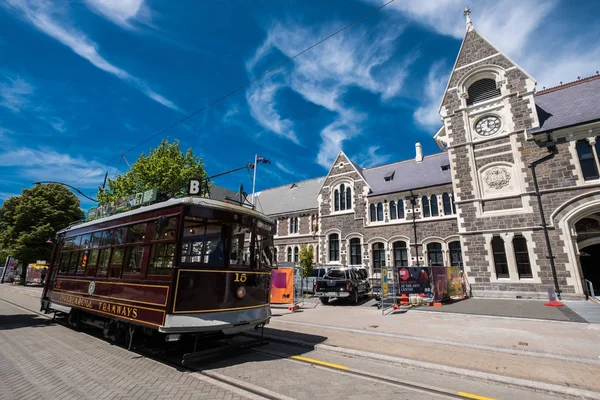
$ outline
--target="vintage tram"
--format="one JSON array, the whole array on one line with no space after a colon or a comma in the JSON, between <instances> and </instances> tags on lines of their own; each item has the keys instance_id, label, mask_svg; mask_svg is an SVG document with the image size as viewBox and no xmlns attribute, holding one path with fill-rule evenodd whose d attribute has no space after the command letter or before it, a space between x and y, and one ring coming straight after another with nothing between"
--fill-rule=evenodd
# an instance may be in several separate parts
<instances>
[{"instance_id":1,"label":"vintage tram","mask_svg":"<svg viewBox=\"0 0 600 400\"><path fill-rule=\"evenodd\" d=\"M42 300L42 311L68 313L68 320L71 325L90 324L103 329L106 338L125 337L131 340L136 331L171 341L178 340L187 334L220 334L229 335L264 326L270 319L269 294L272 268L274 268L273 245L274 223L264 215L248 207L207 198L188 197L169 200L96 220L76 224L58 232Z\"/></svg>"}]
</instances>

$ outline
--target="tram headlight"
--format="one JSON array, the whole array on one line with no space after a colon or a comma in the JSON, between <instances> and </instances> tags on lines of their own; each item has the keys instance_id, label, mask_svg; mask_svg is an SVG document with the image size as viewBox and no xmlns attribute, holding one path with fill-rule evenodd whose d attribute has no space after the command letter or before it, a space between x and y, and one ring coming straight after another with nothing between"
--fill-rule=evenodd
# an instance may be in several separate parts
<instances>
[{"instance_id":1,"label":"tram headlight","mask_svg":"<svg viewBox=\"0 0 600 400\"><path fill-rule=\"evenodd\" d=\"M245 286L239 286L236 291L236 293L237 297L241 299L242 298L246 296L247 291Z\"/></svg>"}]
</instances>

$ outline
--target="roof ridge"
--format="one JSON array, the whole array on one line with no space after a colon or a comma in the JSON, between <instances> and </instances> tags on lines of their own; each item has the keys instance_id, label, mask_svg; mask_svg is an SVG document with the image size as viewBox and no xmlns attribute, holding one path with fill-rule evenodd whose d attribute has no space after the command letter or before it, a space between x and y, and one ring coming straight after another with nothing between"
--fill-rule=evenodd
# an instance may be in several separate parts
<instances>
[{"instance_id":1,"label":"roof ridge","mask_svg":"<svg viewBox=\"0 0 600 400\"><path fill-rule=\"evenodd\" d=\"M536 96L545 94L549 93L566 88L578 85L578 84L585 83L598 79L600 79L600 75L599 71L596 71L596 74L588 77L582 78L578 77L577 80L565 83L560 82L560 84L556 86L548 88L549 89L544 88L540 91L535 94Z\"/></svg>"},{"instance_id":2,"label":"roof ridge","mask_svg":"<svg viewBox=\"0 0 600 400\"><path fill-rule=\"evenodd\" d=\"M377 166L367 168L363 168L363 170L371 170L399 164L411 162L416 162L414 158L410 158L412 159L403 160ZM428 158L434 157L435 156L439 156L447 153L444 151L440 152L439 152L423 156L423 159Z\"/></svg>"},{"instance_id":3,"label":"roof ridge","mask_svg":"<svg viewBox=\"0 0 600 400\"><path fill-rule=\"evenodd\" d=\"M292 181L285 184L273 187L269 187L269 188L258 191L259 190L255 191L258 193L276 189L284 187L288 187L294 184L298 184L314 180L323 179L326 177L324 176L320 176L318 177L305 179L300 181Z\"/></svg>"}]
</instances>

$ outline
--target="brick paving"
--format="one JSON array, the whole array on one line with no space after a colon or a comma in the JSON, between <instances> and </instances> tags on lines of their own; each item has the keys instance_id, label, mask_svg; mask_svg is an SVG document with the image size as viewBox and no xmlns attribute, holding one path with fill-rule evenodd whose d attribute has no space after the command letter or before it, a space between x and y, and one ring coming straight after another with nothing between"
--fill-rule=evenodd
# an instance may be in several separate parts
<instances>
[{"instance_id":1,"label":"brick paving","mask_svg":"<svg viewBox=\"0 0 600 400\"><path fill-rule=\"evenodd\" d=\"M57 399L66 400L84 399L161 400L186 398L201 399L226 399L230 400L245 399L238 391L232 391L214 384L195 374L180 371L110 344L84 333L79 333L59 325L48 324L46 319L15 307L0 300L0 400Z\"/></svg>"}]
</instances>

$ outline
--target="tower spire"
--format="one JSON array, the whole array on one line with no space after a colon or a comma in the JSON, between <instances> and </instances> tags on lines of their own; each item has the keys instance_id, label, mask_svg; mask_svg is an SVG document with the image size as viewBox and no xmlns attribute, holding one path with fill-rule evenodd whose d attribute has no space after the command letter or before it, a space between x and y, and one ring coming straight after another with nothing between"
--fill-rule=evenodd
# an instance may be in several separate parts
<instances>
[{"instance_id":1,"label":"tower spire","mask_svg":"<svg viewBox=\"0 0 600 400\"><path fill-rule=\"evenodd\" d=\"M467 7L464 8L463 14L466 18L466 28L467 32L473 29L473 27L472 22L470 18L471 10Z\"/></svg>"}]
</instances>

